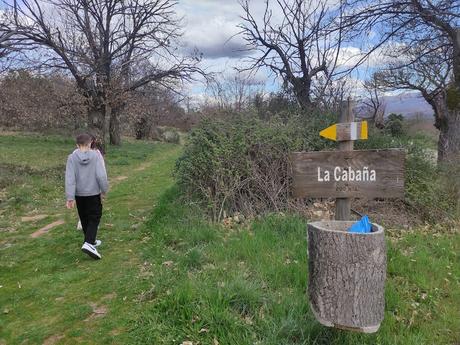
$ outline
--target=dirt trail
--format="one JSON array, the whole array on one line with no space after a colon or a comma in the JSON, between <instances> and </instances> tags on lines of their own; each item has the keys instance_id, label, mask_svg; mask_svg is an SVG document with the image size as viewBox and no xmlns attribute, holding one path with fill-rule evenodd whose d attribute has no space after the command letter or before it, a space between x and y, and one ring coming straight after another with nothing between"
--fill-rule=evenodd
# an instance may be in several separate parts
<instances>
[{"instance_id":1,"label":"dirt trail","mask_svg":"<svg viewBox=\"0 0 460 345\"><path fill-rule=\"evenodd\" d=\"M32 233L29 237L37 238L47 233L52 229L65 223L65 220L57 220ZM33 222L41 220L46 218L50 215L44 214L37 214L39 215L25 216L21 217L21 222ZM128 176L120 175L122 176L117 176L110 179L111 185L116 185L117 183L128 179ZM142 171L151 165L151 162L144 162L138 167L133 170L135 171Z\"/></svg>"},{"instance_id":2,"label":"dirt trail","mask_svg":"<svg viewBox=\"0 0 460 345\"><path fill-rule=\"evenodd\" d=\"M104 229L101 233L102 240L101 253L103 259L96 262L82 253L79 248L80 243L78 231L61 231L65 228L74 229L76 222L76 212L65 211L60 213L49 208L24 214L23 227L31 230L27 235L30 241L18 241L14 248L1 248L12 263L15 257L13 251L22 253L21 259L27 263L16 269L9 269L7 276L2 276L2 286L14 288L14 299L0 294L0 305L15 305L15 313L10 312L8 316L11 320L6 325L5 333L8 337L26 339L33 332L37 333L37 343L53 344L82 343L126 343L125 329L124 325L133 317L132 313L138 306L130 301L136 301L143 288L139 279L140 269L144 260L140 248L143 235L140 231L134 231L144 223L147 211L152 209L156 201L173 183L170 172L180 151L179 147L164 147L160 146L156 152L132 168L120 170L111 180L111 190L105 205ZM75 301L84 301L85 307L77 309L81 316L75 319ZM48 306L44 309L36 303L36 295L43 296L43 301ZM32 238L40 238L40 246L31 245ZM27 323L27 329L18 329L16 325ZM55 235L64 241L57 245ZM31 265L38 268L30 274ZM48 284L50 277L56 284ZM46 213L48 218L40 218ZM105 329L102 335L100 329Z\"/></svg>"},{"instance_id":3,"label":"dirt trail","mask_svg":"<svg viewBox=\"0 0 460 345\"><path fill-rule=\"evenodd\" d=\"M56 227L65 223L65 221L61 219L49 224L42 228L36 231L30 235L30 237L35 238L39 237L47 233L52 229Z\"/></svg>"},{"instance_id":4,"label":"dirt trail","mask_svg":"<svg viewBox=\"0 0 460 345\"><path fill-rule=\"evenodd\" d=\"M46 218L50 215L44 214L37 214L39 215L25 216L21 217L21 222L32 222L41 220Z\"/></svg>"},{"instance_id":5,"label":"dirt trail","mask_svg":"<svg viewBox=\"0 0 460 345\"><path fill-rule=\"evenodd\" d=\"M117 177L113 177L111 180L111 182L119 182L127 179L129 177L125 176L115 176Z\"/></svg>"}]
</instances>

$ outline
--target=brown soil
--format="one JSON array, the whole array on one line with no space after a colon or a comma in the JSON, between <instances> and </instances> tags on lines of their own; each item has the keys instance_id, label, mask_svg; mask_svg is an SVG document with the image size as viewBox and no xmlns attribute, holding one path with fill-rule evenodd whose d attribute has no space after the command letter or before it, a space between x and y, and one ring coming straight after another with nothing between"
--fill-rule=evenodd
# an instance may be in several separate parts
<instances>
[{"instance_id":1,"label":"brown soil","mask_svg":"<svg viewBox=\"0 0 460 345\"><path fill-rule=\"evenodd\" d=\"M115 182L117 182L125 180L129 177L126 176L116 176L118 177L114 177L113 180Z\"/></svg>"},{"instance_id":2,"label":"brown soil","mask_svg":"<svg viewBox=\"0 0 460 345\"><path fill-rule=\"evenodd\" d=\"M397 201L386 200L383 201L375 200L355 199L352 203L352 210L356 211L363 215L368 215L371 222L384 226L386 228L399 228L408 229L423 224L421 218L416 214L402 201ZM303 215L310 221L329 220L334 220L335 204L334 200L329 200L321 202L317 201L303 207L294 208ZM361 217L352 211L351 220L357 220Z\"/></svg>"},{"instance_id":3,"label":"brown soil","mask_svg":"<svg viewBox=\"0 0 460 345\"><path fill-rule=\"evenodd\" d=\"M147 162L140 165L140 166L134 169L134 171L142 171L146 169L146 168L151 164Z\"/></svg>"},{"instance_id":4,"label":"brown soil","mask_svg":"<svg viewBox=\"0 0 460 345\"><path fill-rule=\"evenodd\" d=\"M36 231L30 235L32 238L36 238L41 236L45 234L54 228L65 223L65 221L63 220L58 220L54 222L49 224L42 228Z\"/></svg>"},{"instance_id":5,"label":"brown soil","mask_svg":"<svg viewBox=\"0 0 460 345\"><path fill-rule=\"evenodd\" d=\"M44 340L43 345L53 345L57 343L57 342L63 338L64 338L64 335L54 335Z\"/></svg>"},{"instance_id":6,"label":"brown soil","mask_svg":"<svg viewBox=\"0 0 460 345\"><path fill-rule=\"evenodd\" d=\"M92 308L92 314L87 318L83 321L87 322L93 319L103 317L107 314L107 307L103 305L99 305L95 303L90 303L90 305Z\"/></svg>"},{"instance_id":7,"label":"brown soil","mask_svg":"<svg viewBox=\"0 0 460 345\"><path fill-rule=\"evenodd\" d=\"M37 214L39 215L25 216L21 217L21 222L29 222L38 221L44 219L48 217L48 215L44 214Z\"/></svg>"}]
</instances>

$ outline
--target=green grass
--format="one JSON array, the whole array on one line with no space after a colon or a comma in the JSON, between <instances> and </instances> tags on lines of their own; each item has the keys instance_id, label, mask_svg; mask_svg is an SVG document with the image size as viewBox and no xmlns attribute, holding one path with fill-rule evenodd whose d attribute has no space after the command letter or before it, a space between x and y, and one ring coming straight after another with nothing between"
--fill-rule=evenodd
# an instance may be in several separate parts
<instances>
[{"instance_id":1,"label":"green grass","mask_svg":"<svg viewBox=\"0 0 460 345\"><path fill-rule=\"evenodd\" d=\"M75 211L64 210L62 171L66 156L73 147L72 142L58 137L20 136L0 136L0 164L7 173L0 175L0 304L0 344L39 344L53 339L59 344L179 344L187 340L197 344L260 344L458 344L460 340L460 235L456 234L437 234L430 227L407 232L394 229L388 237L388 263L385 318L379 331L372 336L326 328L317 323L309 309L306 293L307 279L305 220L293 215L273 214L247 224L226 227L208 222L196 205L183 201L171 175L174 162L180 152L180 146L129 141L120 148L111 148L106 158L109 174L114 184L106 202L100 230L102 261L92 261L80 252L81 234L74 229L76 221ZM61 218L67 222L35 240L29 236L38 228ZM35 222L21 223L20 217L28 214L47 214L48 218Z\"/></svg>"}]
</instances>

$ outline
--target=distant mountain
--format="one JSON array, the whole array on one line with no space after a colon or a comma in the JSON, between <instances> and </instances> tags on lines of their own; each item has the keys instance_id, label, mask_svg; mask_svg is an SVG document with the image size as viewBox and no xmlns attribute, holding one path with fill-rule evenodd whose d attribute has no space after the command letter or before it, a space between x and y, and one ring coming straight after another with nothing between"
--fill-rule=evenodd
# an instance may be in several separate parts
<instances>
[{"instance_id":1,"label":"distant mountain","mask_svg":"<svg viewBox=\"0 0 460 345\"><path fill-rule=\"evenodd\" d=\"M392 113L403 114L407 118L413 118L418 116L424 119L431 119L433 116L433 111L431 107L423 98L420 93L412 92L407 92L396 95L389 95L382 97L386 104L385 111L385 117ZM355 110L356 110L358 114L362 114L362 116L366 116L365 107L361 102Z\"/></svg>"},{"instance_id":2,"label":"distant mountain","mask_svg":"<svg viewBox=\"0 0 460 345\"><path fill-rule=\"evenodd\" d=\"M419 93L412 92L400 93L402 94L387 96L383 96L386 104L385 115L389 115L391 113L395 113L402 114L408 118L413 118L417 116L421 116L423 118L433 118L433 109L424 99Z\"/></svg>"}]
</instances>

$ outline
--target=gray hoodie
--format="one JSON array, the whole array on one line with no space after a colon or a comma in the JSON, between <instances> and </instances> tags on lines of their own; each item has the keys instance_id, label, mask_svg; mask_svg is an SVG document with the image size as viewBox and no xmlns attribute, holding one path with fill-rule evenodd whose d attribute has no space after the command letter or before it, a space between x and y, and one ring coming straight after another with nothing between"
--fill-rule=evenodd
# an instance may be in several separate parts
<instances>
[{"instance_id":1,"label":"gray hoodie","mask_svg":"<svg viewBox=\"0 0 460 345\"><path fill-rule=\"evenodd\" d=\"M65 181L65 190L67 200L75 200L75 196L91 196L108 192L108 181L103 158L99 151L89 150L84 152L78 149L68 156L66 168Z\"/></svg>"}]
</instances>

